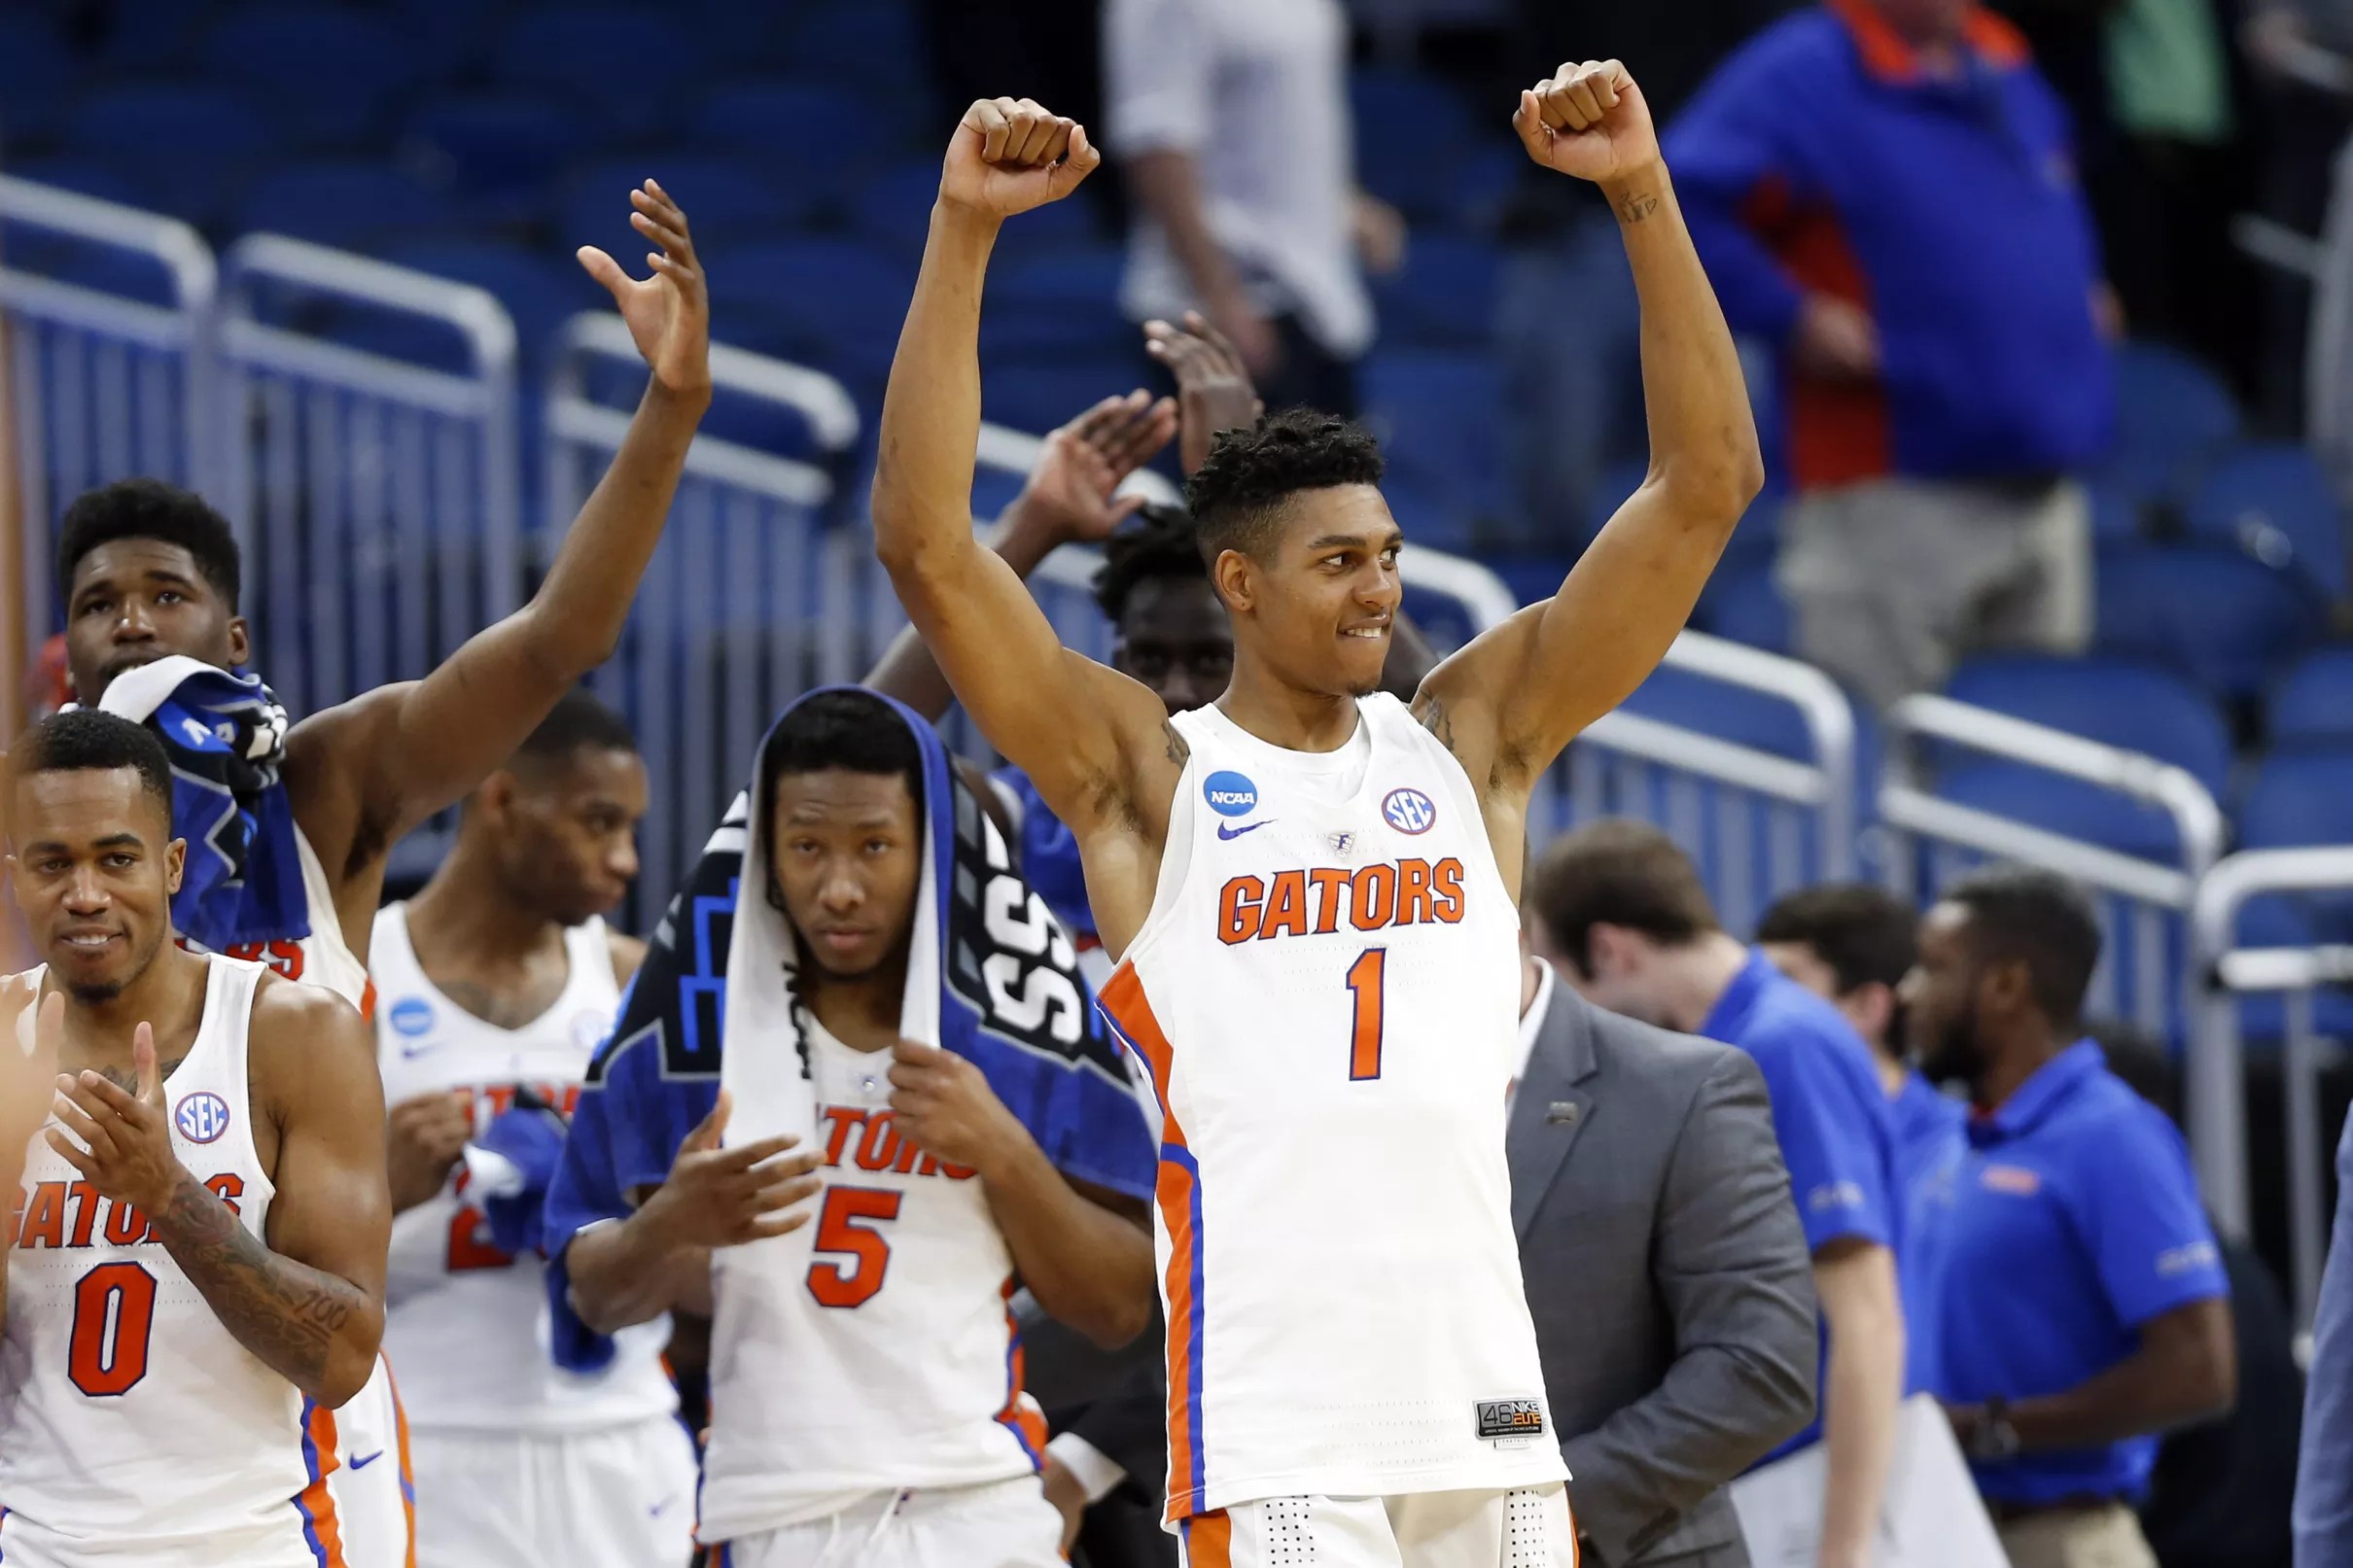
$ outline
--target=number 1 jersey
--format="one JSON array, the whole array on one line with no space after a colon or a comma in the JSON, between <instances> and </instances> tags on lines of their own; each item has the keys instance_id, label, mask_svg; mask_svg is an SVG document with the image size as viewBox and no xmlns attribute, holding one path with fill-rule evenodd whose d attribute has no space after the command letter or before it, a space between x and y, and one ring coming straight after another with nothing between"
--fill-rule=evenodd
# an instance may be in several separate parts
<instances>
[{"instance_id":1,"label":"number 1 jersey","mask_svg":"<svg viewBox=\"0 0 2353 1568\"><path fill-rule=\"evenodd\" d=\"M1191 748L1175 798L1153 909L1101 996L1105 1013L1149 1066L1165 1116L1155 1209L1168 1341L1171 1520L1273 1495L1376 1495L1543 1485L1565 1476L1550 1421L1510 1217L1504 1132L1520 993L1518 912L1496 869L1475 793L1458 763L1393 697L1362 698L1355 736L1329 754L1288 751L1251 736L1212 707L1171 720Z\"/></svg>"}]
</instances>

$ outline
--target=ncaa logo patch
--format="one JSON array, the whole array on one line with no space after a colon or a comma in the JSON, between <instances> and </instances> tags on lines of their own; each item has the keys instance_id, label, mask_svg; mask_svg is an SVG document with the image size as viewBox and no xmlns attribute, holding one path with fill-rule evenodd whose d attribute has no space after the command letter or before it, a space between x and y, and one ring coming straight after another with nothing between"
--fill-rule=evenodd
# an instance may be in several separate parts
<instances>
[{"instance_id":1,"label":"ncaa logo patch","mask_svg":"<svg viewBox=\"0 0 2353 1568\"><path fill-rule=\"evenodd\" d=\"M1204 783L1204 797L1212 810L1224 817L1242 817L1257 809L1258 797L1254 783L1245 776L1231 771L1220 771L1210 776Z\"/></svg>"},{"instance_id":2,"label":"ncaa logo patch","mask_svg":"<svg viewBox=\"0 0 2353 1568\"><path fill-rule=\"evenodd\" d=\"M183 1096L174 1108L173 1119L176 1129L185 1139L193 1143L207 1144L218 1139L228 1129L230 1117L227 1102L220 1095L207 1091L198 1091Z\"/></svg>"},{"instance_id":3,"label":"ncaa logo patch","mask_svg":"<svg viewBox=\"0 0 2353 1568\"><path fill-rule=\"evenodd\" d=\"M1409 787L1400 787L1389 792L1383 801L1382 812L1385 820L1396 830L1409 835L1418 835L1427 832L1434 824L1437 816L1434 802L1424 792Z\"/></svg>"},{"instance_id":4,"label":"ncaa logo patch","mask_svg":"<svg viewBox=\"0 0 2353 1568\"><path fill-rule=\"evenodd\" d=\"M397 1002L389 1011L387 1017L395 1031L407 1037L417 1037L430 1032L434 1024L433 1008L421 998L409 997Z\"/></svg>"}]
</instances>

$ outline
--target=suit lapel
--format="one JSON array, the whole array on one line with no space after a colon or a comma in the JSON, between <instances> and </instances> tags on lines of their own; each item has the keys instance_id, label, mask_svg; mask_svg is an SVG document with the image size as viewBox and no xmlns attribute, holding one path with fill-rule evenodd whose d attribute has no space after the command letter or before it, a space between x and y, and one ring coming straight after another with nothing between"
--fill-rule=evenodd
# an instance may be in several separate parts
<instances>
[{"instance_id":1,"label":"suit lapel","mask_svg":"<svg viewBox=\"0 0 2353 1568\"><path fill-rule=\"evenodd\" d=\"M1512 1215L1516 1234L1525 1239L1543 1199L1596 1110L1588 1082L1598 1070L1587 1005L1564 985L1555 981L1527 1070L1516 1090L1507 1128L1507 1156L1512 1191Z\"/></svg>"}]
</instances>

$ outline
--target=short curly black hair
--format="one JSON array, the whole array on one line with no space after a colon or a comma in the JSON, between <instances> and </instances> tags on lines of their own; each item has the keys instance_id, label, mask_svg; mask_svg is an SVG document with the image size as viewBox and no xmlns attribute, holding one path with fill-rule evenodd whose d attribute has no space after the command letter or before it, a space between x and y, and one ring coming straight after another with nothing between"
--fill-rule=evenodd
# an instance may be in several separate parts
<instances>
[{"instance_id":1,"label":"short curly black hair","mask_svg":"<svg viewBox=\"0 0 2353 1568\"><path fill-rule=\"evenodd\" d=\"M1303 491L1380 482L1386 465L1377 442L1364 429L1346 419L1306 408L1292 408L1263 417L1252 427L1220 434L1205 461L1186 482L1186 497L1205 561L1213 561L1224 549L1262 553L1288 498Z\"/></svg>"},{"instance_id":2,"label":"short curly black hair","mask_svg":"<svg viewBox=\"0 0 2353 1568\"><path fill-rule=\"evenodd\" d=\"M131 770L139 776L142 792L158 805L167 821L172 814L173 792L171 762L159 740L143 725L102 711L74 709L42 719L17 739L7 754L7 775L12 784L38 774Z\"/></svg>"},{"instance_id":3,"label":"short curly black hair","mask_svg":"<svg viewBox=\"0 0 2353 1568\"><path fill-rule=\"evenodd\" d=\"M1207 579L1208 572L1191 515L1178 506L1149 503L1139 509L1136 522L1119 530L1105 543L1103 563L1091 582L1095 600L1106 618L1116 626L1133 592L1143 581L1159 579Z\"/></svg>"},{"instance_id":4,"label":"short curly black hair","mask_svg":"<svg viewBox=\"0 0 2353 1568\"><path fill-rule=\"evenodd\" d=\"M153 478L126 478L87 491L69 505L64 516L56 560L58 592L68 596L78 564L95 548L125 539L154 540L187 548L204 579L235 612L241 590L240 556L232 529L223 515L196 494Z\"/></svg>"}]
</instances>

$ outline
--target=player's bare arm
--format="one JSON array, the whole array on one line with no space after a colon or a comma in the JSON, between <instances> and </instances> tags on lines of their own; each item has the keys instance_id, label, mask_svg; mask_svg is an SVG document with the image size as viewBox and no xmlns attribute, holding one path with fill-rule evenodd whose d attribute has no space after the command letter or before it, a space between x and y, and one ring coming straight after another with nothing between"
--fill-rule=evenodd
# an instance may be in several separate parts
<instances>
[{"instance_id":1,"label":"player's bare arm","mask_svg":"<svg viewBox=\"0 0 2353 1568\"><path fill-rule=\"evenodd\" d=\"M1144 1204L1068 1178L1059 1171L971 1062L937 1048L902 1039L894 1049L892 1107L899 1130L929 1155L976 1171L1021 1279L1047 1312L1107 1349L1126 1344L1148 1324L1155 1292L1153 1245Z\"/></svg>"},{"instance_id":2,"label":"player's bare arm","mask_svg":"<svg viewBox=\"0 0 2353 1568\"><path fill-rule=\"evenodd\" d=\"M1013 570L975 540L967 519L980 408L977 340L981 296L991 251L1002 221L1070 193L1102 160L1081 127L1025 99L975 102L950 141L922 267L888 384L872 505L877 549L904 607L964 704L998 749L1027 772L1050 807L1086 841L1106 828L1123 831L1156 855L1183 751L1164 737L1166 711L1146 688L1067 649ZM1142 897L1130 920L1104 922L1106 942L1142 917ZM1089 844L1091 870L1102 864L1099 847Z\"/></svg>"},{"instance_id":3,"label":"player's bare arm","mask_svg":"<svg viewBox=\"0 0 2353 1568\"><path fill-rule=\"evenodd\" d=\"M1522 812L1534 781L1582 729L1622 702L1654 669L1685 623L1736 523L1763 483L1762 458L1734 342L1685 226L1641 92L1619 61L1571 63L1523 95L1514 124L1529 157L1550 169L1598 184L1616 213L1640 299L1643 384L1652 451L1647 475L1584 553L1556 595L1489 631L1430 673L1415 702L1417 715L1453 749L1484 795L1500 866L1517 889Z\"/></svg>"},{"instance_id":4,"label":"player's bare arm","mask_svg":"<svg viewBox=\"0 0 2353 1568\"><path fill-rule=\"evenodd\" d=\"M576 1237L565 1253L575 1309L592 1330L606 1335L680 1307L708 1313L709 1259L713 1249L791 1234L811 1217L805 1203L823 1185L813 1173L822 1162L823 1150L794 1151L802 1140L788 1134L722 1149L721 1140L731 1108L731 1095L723 1089L711 1114L682 1142L667 1179L649 1194L626 1220L593 1226Z\"/></svg>"},{"instance_id":5,"label":"player's bare arm","mask_svg":"<svg viewBox=\"0 0 2353 1568\"><path fill-rule=\"evenodd\" d=\"M57 993L42 1003L34 981L24 974L0 980L0 1194L15 1195L21 1188L29 1144L48 1120L55 1090L58 1059L64 1036L64 996ZM7 1307L6 1259L15 1242L15 1227L0 1223L0 1323L5 1323ZM23 1049L21 1033L30 1032L30 1051ZM34 1014L31 1029L25 1030L25 1014Z\"/></svg>"},{"instance_id":6,"label":"player's bare arm","mask_svg":"<svg viewBox=\"0 0 2353 1568\"><path fill-rule=\"evenodd\" d=\"M139 1024L133 1041L134 1089L128 1091L95 1069L58 1080L57 1120L81 1144L53 1129L48 1140L105 1198L134 1206L231 1336L275 1372L321 1404L337 1408L359 1392L373 1371L383 1323L383 1291L391 1214L385 1175L384 1114L371 1031L347 1003L320 988L265 979L256 996L250 1038L254 1138L275 1188L263 1239L246 1230L228 1202L201 1184L174 1154L152 1028Z\"/></svg>"},{"instance_id":7,"label":"player's bare arm","mask_svg":"<svg viewBox=\"0 0 2353 1568\"><path fill-rule=\"evenodd\" d=\"M1141 497L1118 495L1119 484L1167 445L1176 433L1176 402L1139 391L1105 399L1046 436L1037 464L991 535L990 547L1024 581L1062 543L1101 543L1141 504ZM956 698L932 654L912 627L898 636L861 684L901 701L934 723L944 715Z\"/></svg>"},{"instance_id":8,"label":"player's bare arm","mask_svg":"<svg viewBox=\"0 0 2353 1568\"><path fill-rule=\"evenodd\" d=\"M364 958L377 897L372 871L401 835L468 793L505 761L566 691L612 654L669 510L693 434L710 401L708 292L684 213L654 181L631 192L633 226L656 249L646 257L650 277L635 281L604 251L582 247L581 266L610 291L652 374L613 464L581 508L537 594L519 610L476 635L423 680L390 685L309 718L289 736L288 784L297 818L333 881L350 947Z\"/></svg>"}]
</instances>

